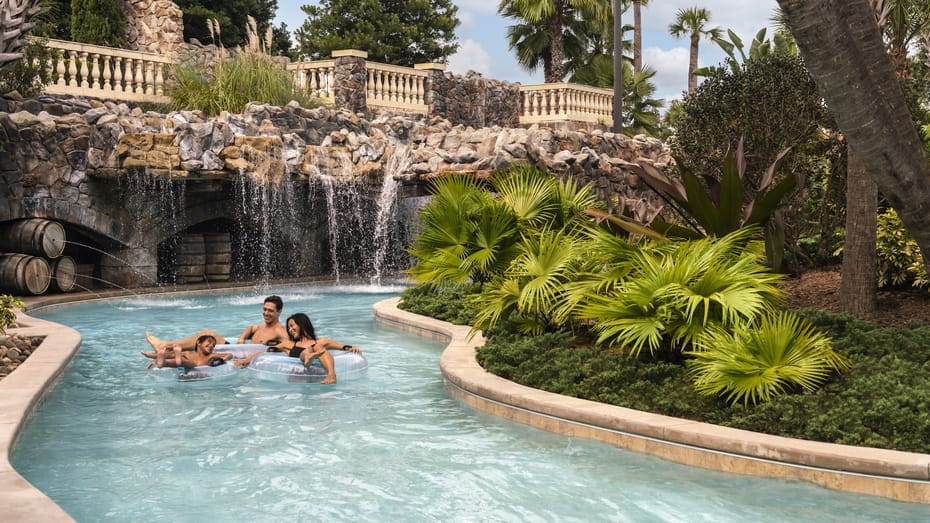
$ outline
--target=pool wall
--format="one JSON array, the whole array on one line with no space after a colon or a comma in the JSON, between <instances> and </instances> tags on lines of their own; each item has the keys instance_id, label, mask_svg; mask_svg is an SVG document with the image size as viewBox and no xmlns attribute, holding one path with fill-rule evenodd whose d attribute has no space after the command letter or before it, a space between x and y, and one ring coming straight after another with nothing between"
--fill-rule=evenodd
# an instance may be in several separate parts
<instances>
[{"instance_id":1,"label":"pool wall","mask_svg":"<svg viewBox=\"0 0 930 523\"><path fill-rule=\"evenodd\" d=\"M903 501L930 503L930 455L808 441L769 435L654 414L551 393L519 385L485 371L475 360L475 349L485 342L479 335L468 341L469 327L458 326L397 309L399 298L380 301L374 307L375 316L382 324L449 343L440 358L441 370L450 391L467 404L477 409L552 432L606 442L628 449L655 455L680 463L732 473L805 480L833 489L880 496Z\"/></svg>"},{"instance_id":2,"label":"pool wall","mask_svg":"<svg viewBox=\"0 0 930 523\"><path fill-rule=\"evenodd\" d=\"M27 419L40 402L44 394L73 359L81 343L80 333L72 328L28 316L18 311L17 316L18 327L7 331L25 337L44 336L44 340L22 364L0 382L0 504L4 513L0 518L5 521L18 521L69 522L74 520L53 501L18 474L12 467L9 460L12 450Z\"/></svg>"}]
</instances>

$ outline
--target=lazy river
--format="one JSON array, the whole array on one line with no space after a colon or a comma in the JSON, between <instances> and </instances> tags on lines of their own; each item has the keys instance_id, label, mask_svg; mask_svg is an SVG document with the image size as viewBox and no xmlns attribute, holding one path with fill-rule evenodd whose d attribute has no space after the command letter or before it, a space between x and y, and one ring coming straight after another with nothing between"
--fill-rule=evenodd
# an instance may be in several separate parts
<instances>
[{"instance_id":1,"label":"lazy river","mask_svg":"<svg viewBox=\"0 0 930 523\"><path fill-rule=\"evenodd\" d=\"M10 460L17 470L79 521L246 521L608 521L641 522L927 521L929 507L833 491L805 483L725 474L681 465L596 442L548 433L472 410L448 394L437 364L443 345L376 324L371 304L399 293L400 287L297 286L208 296L124 298L35 311L29 314L77 328L84 338L80 351L28 424ZM282 317L302 310L310 315L318 334L361 347L370 364L367 374L332 385L278 383L253 379L244 371L223 379L194 383L155 383L145 373L145 329L164 339L187 335L204 326L236 336L246 324L259 322L263 296L279 293L286 303Z\"/></svg>"}]
</instances>

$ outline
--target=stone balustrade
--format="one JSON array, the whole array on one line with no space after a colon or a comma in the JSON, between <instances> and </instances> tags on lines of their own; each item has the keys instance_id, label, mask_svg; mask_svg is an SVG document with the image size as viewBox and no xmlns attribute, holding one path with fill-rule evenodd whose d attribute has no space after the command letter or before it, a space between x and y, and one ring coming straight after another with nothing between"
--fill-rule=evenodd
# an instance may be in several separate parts
<instances>
[{"instance_id":1,"label":"stone balustrade","mask_svg":"<svg viewBox=\"0 0 930 523\"><path fill-rule=\"evenodd\" d=\"M606 125L612 122L612 104L613 90L566 83L549 83L549 84L521 86L522 104L521 124L528 124L565 121L585 122Z\"/></svg>"},{"instance_id":2,"label":"stone balustrade","mask_svg":"<svg viewBox=\"0 0 930 523\"><path fill-rule=\"evenodd\" d=\"M168 78L168 68L173 62L171 58L156 54L52 39L48 39L46 45L59 52L51 65L52 79L44 90L49 94L71 95L140 102L171 103L171 98L166 93L166 82Z\"/></svg>"},{"instance_id":3,"label":"stone balustrade","mask_svg":"<svg viewBox=\"0 0 930 523\"><path fill-rule=\"evenodd\" d=\"M335 59L326 60L306 61L293 62L287 65L287 70L291 72L297 87L330 104L334 103L334 85Z\"/></svg>"},{"instance_id":4,"label":"stone balustrade","mask_svg":"<svg viewBox=\"0 0 930 523\"><path fill-rule=\"evenodd\" d=\"M286 65L298 86L330 105L350 104L346 108L353 111L384 110L400 113L439 116L464 125L481 126L499 125L503 126L543 124L553 125L580 124L592 127L609 125L612 120L612 90L567 83L523 85L482 78L473 72L461 77L444 71L444 64L417 64L413 67L404 67L368 61L365 51L341 50L333 52L333 59L295 62ZM52 66L53 80L45 89L48 94L80 96L140 102L171 103L165 85L169 82L168 67L174 63L174 56L111 48L50 39L46 45L61 52Z\"/></svg>"}]
</instances>

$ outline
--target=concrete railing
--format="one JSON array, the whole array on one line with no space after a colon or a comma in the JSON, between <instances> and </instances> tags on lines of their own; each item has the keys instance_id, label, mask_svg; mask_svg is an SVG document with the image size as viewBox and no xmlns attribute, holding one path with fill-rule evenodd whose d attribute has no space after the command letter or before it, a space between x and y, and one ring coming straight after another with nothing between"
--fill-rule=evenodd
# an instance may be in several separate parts
<instances>
[{"instance_id":1,"label":"concrete railing","mask_svg":"<svg viewBox=\"0 0 930 523\"><path fill-rule=\"evenodd\" d=\"M334 103L334 85L335 59L324 60L292 62L286 66L291 73L297 87L330 104Z\"/></svg>"},{"instance_id":2,"label":"concrete railing","mask_svg":"<svg viewBox=\"0 0 930 523\"><path fill-rule=\"evenodd\" d=\"M520 119L521 124L576 121L609 125L612 121L613 90L566 83L550 83L539 85L526 85L520 87L523 101Z\"/></svg>"},{"instance_id":3,"label":"concrete railing","mask_svg":"<svg viewBox=\"0 0 930 523\"><path fill-rule=\"evenodd\" d=\"M141 102L171 103L167 88L169 67L174 63L170 56L49 39L46 46L59 51L52 64L52 79L45 91L50 94L72 95ZM347 50L333 52L334 59L294 62L286 66L298 87L330 104L335 104L340 90L358 88L348 74L340 74L339 56L356 56L364 60L365 84L359 96L363 98L362 106L407 113L430 114L430 89L434 89L431 74L442 74L443 64L418 64L412 68L367 61L365 52ZM574 122L604 125L611 123L612 90L565 83L548 84L519 86L521 102L519 107L513 107L520 125Z\"/></svg>"},{"instance_id":4,"label":"concrete railing","mask_svg":"<svg viewBox=\"0 0 930 523\"><path fill-rule=\"evenodd\" d=\"M166 93L166 82L168 78L168 68L173 63L171 58L156 54L50 39L45 45L58 51L51 65L52 79L45 89L46 93L94 97L141 102L169 103L171 99Z\"/></svg>"},{"instance_id":5,"label":"concrete railing","mask_svg":"<svg viewBox=\"0 0 930 523\"><path fill-rule=\"evenodd\" d=\"M428 113L428 106L425 100L428 75L427 71L406 67L390 65L374 62L367 62L367 102L369 106L422 114Z\"/></svg>"}]
</instances>

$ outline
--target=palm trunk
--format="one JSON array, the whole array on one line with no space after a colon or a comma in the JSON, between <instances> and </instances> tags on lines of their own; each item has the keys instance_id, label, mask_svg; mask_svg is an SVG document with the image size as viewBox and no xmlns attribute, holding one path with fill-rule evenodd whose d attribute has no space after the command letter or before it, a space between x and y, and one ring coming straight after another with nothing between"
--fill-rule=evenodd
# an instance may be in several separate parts
<instances>
[{"instance_id":1,"label":"palm trunk","mask_svg":"<svg viewBox=\"0 0 930 523\"><path fill-rule=\"evenodd\" d=\"M690 54L688 76L688 94L693 94L697 87L697 78L694 72L696 71L698 62L698 48L700 35L694 32L691 36Z\"/></svg>"},{"instance_id":2,"label":"palm trunk","mask_svg":"<svg viewBox=\"0 0 930 523\"><path fill-rule=\"evenodd\" d=\"M546 22L550 40L550 54L552 62L551 73L545 80L548 83L555 83L562 82L564 75L564 51L563 28L562 3L556 1L556 11Z\"/></svg>"},{"instance_id":3,"label":"palm trunk","mask_svg":"<svg viewBox=\"0 0 930 523\"><path fill-rule=\"evenodd\" d=\"M778 0L807 66L848 141L883 194L888 199L919 246L925 263L930 259L930 173L930 166L901 89L891 60L888 55L869 0Z\"/></svg>"},{"instance_id":4,"label":"palm trunk","mask_svg":"<svg viewBox=\"0 0 930 523\"><path fill-rule=\"evenodd\" d=\"M877 186L854 149L850 147L847 152L846 240L843 250L842 277L839 293L840 305L842 309L858 319L866 320L870 318L875 309L876 301L877 271L876 238Z\"/></svg>"},{"instance_id":5,"label":"palm trunk","mask_svg":"<svg viewBox=\"0 0 930 523\"><path fill-rule=\"evenodd\" d=\"M634 71L642 71L642 36L641 13L641 8L642 0L633 0L634 35Z\"/></svg>"}]
</instances>

